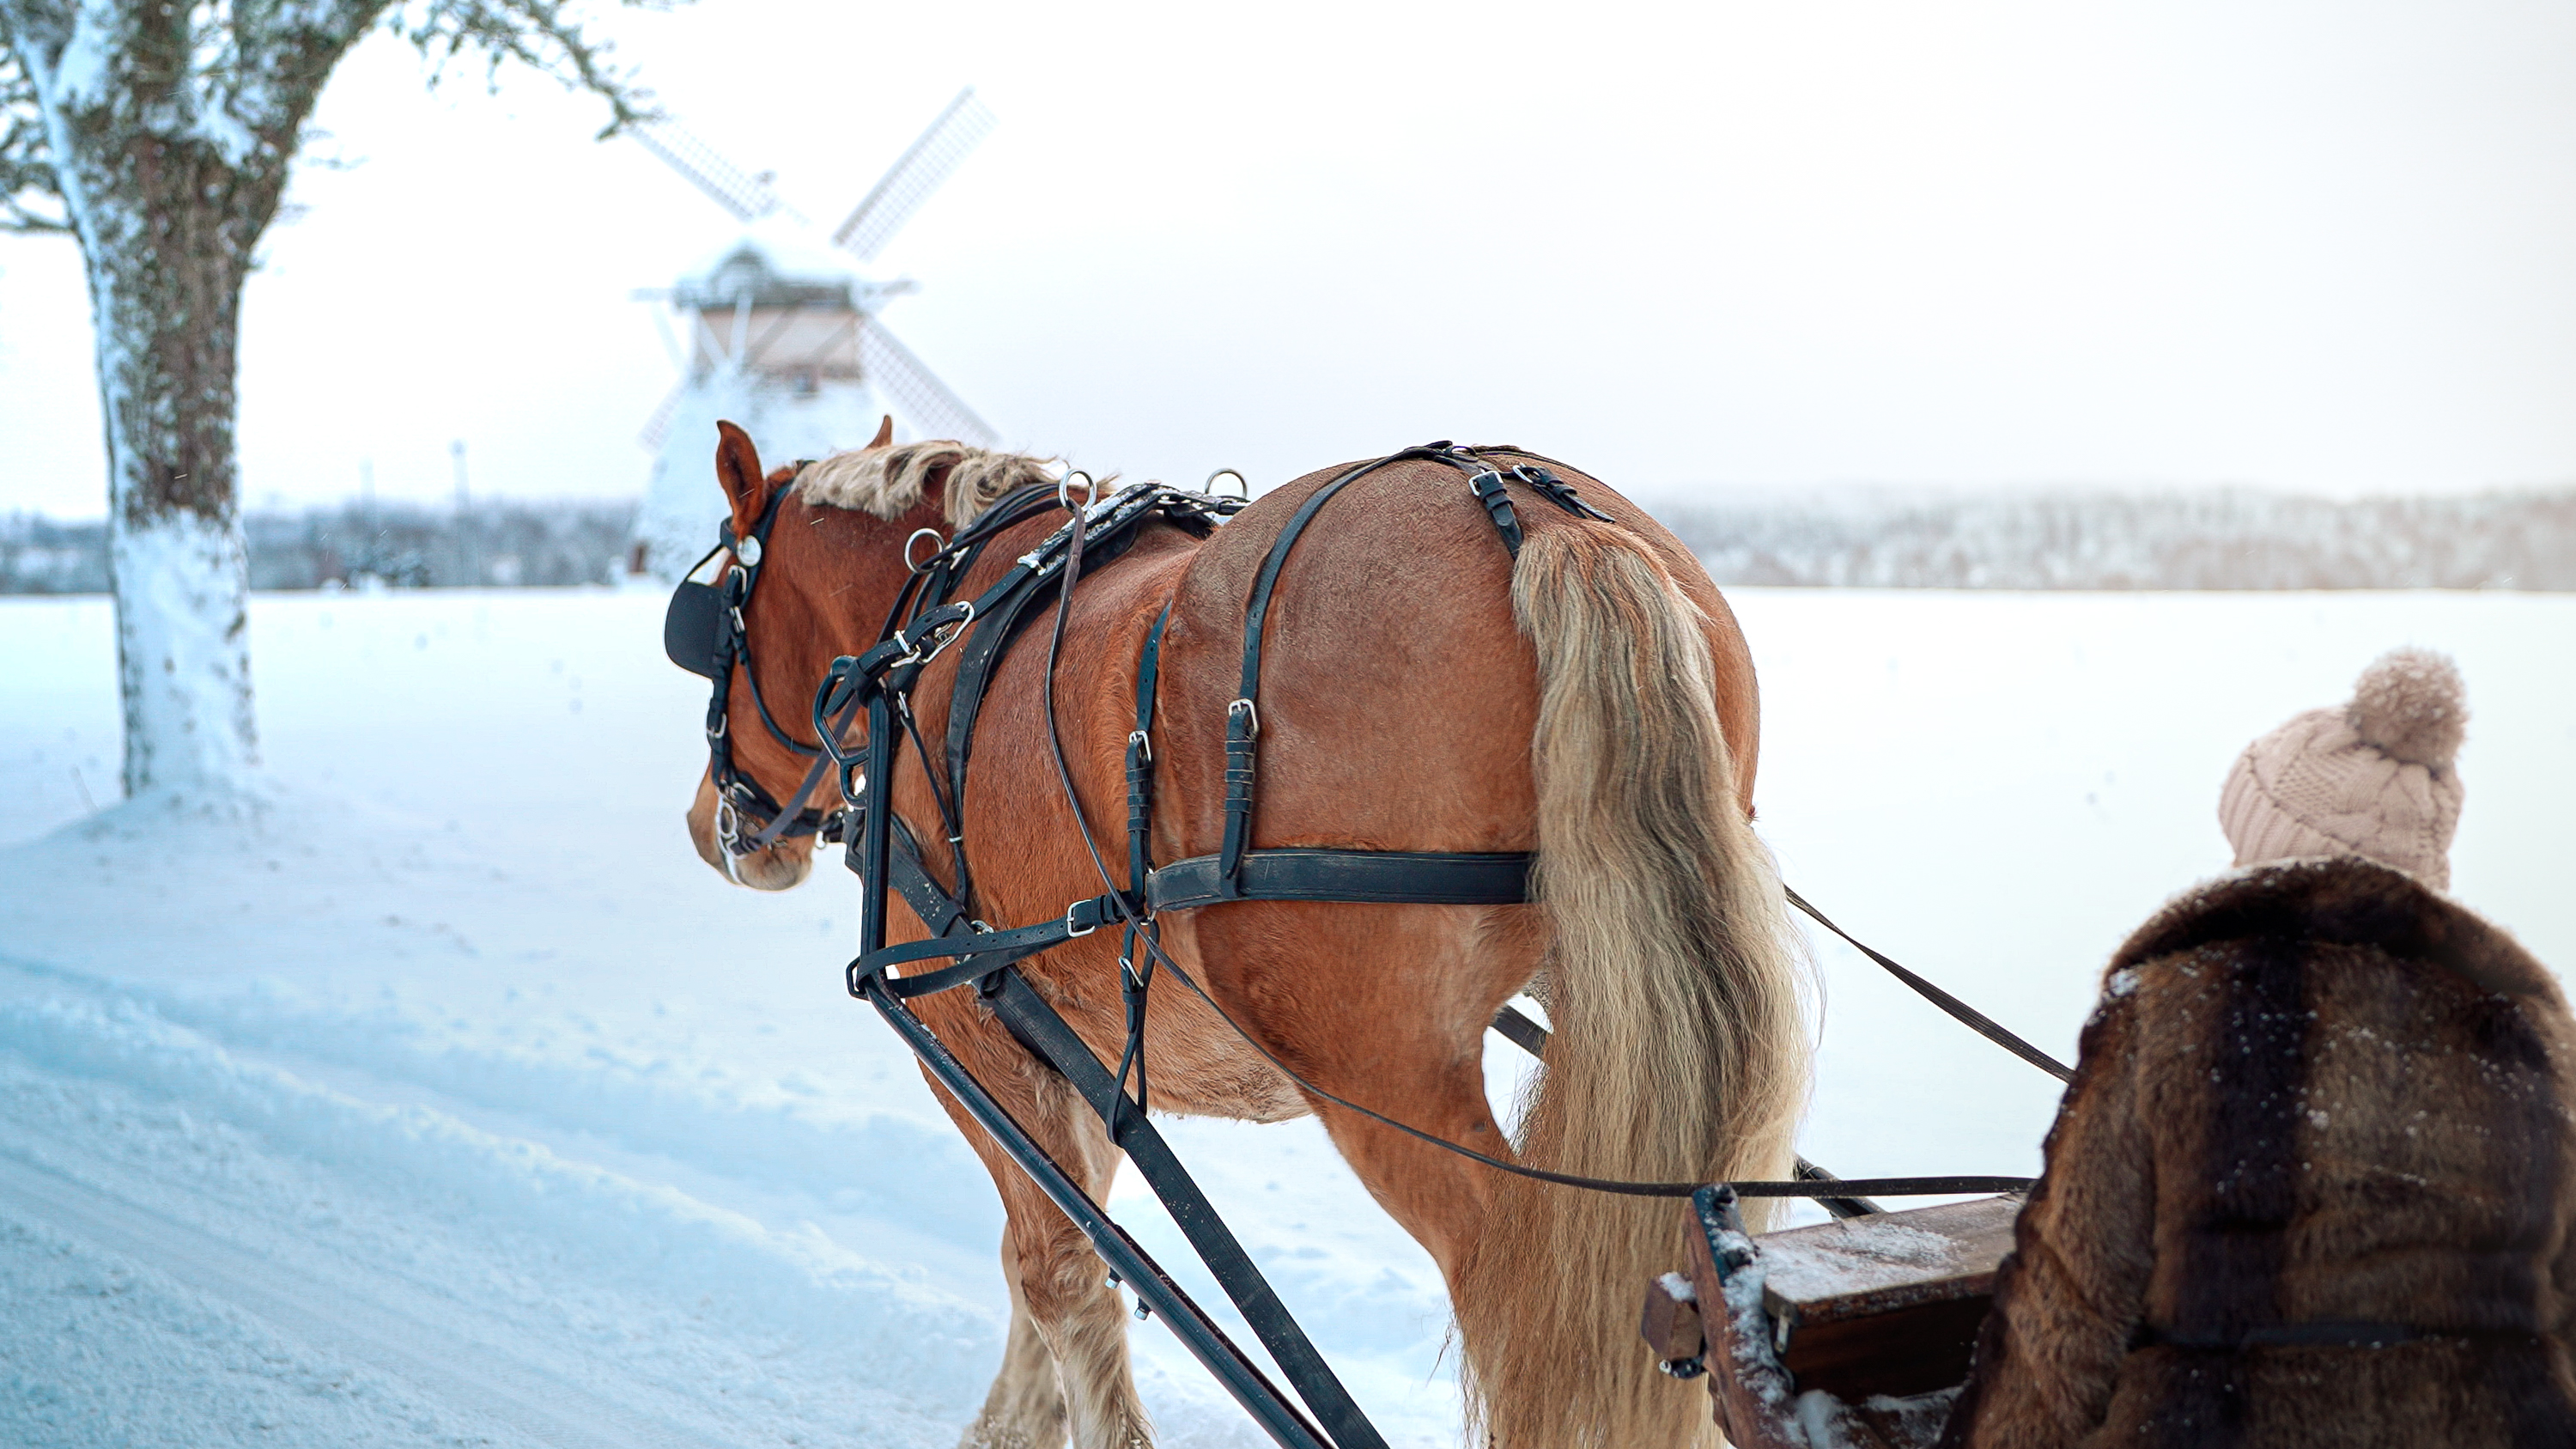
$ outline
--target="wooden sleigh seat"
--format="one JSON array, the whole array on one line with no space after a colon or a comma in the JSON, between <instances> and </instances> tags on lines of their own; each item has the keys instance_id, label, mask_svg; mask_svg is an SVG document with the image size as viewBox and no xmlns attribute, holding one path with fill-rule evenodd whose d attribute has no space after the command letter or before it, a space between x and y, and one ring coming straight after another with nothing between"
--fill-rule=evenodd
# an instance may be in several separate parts
<instances>
[{"instance_id":1,"label":"wooden sleigh seat","mask_svg":"<svg viewBox=\"0 0 2576 1449\"><path fill-rule=\"evenodd\" d=\"M1966 1374L1976 1335L1990 1305L1997 1268L2010 1249L2020 1198L2002 1197L1859 1217L1753 1237L1744 1230L1731 1190L1704 1189L1690 1201L1690 1263L1649 1285L1643 1329L1652 1350L1676 1378L1705 1376L1718 1424L1736 1449L1922 1449L1936 1440Z\"/></svg>"}]
</instances>

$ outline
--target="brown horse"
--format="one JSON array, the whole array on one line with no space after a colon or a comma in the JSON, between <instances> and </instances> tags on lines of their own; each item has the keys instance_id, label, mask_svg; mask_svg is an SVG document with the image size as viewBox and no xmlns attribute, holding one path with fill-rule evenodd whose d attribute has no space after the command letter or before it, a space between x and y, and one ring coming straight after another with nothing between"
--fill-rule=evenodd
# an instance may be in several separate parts
<instances>
[{"instance_id":1,"label":"brown horse","mask_svg":"<svg viewBox=\"0 0 2576 1449\"><path fill-rule=\"evenodd\" d=\"M1806 1079L1802 977L1771 866L1749 825L1757 740L1755 674L1730 611L1694 557L1666 530L1596 480L1559 468L1609 523L1523 502L1516 560L1454 470L1429 462L1389 466L1350 485L1318 516L1284 566L1268 616L1256 844L1422 852L1536 852L1531 905L1487 906L1241 901L1164 915L1165 946L1263 1047L1319 1088L1461 1145L1585 1175L1664 1180L1783 1176ZM1361 1180L1442 1267L1459 1327L1473 1433L1501 1449L1682 1445L1708 1435L1705 1406L1658 1380L1634 1336L1640 1285L1682 1257L1672 1205L1528 1182L1444 1152L1304 1093L1191 996L1154 995L1144 1033L1154 1109L1268 1122L1316 1112ZM1152 746L1158 765L1151 855L1165 862L1217 849L1224 745L1254 573L1290 513L1339 469L1275 489L1205 540L1160 522L1075 590L1054 692L1082 816L1113 859L1123 846L1125 746L1144 636L1169 604ZM935 442L870 448L765 476L747 437L726 425L716 461L738 537L779 504L744 625L767 699L808 700L832 657L866 649L907 576L906 542L919 528L953 533L1010 490L1054 477L1043 461ZM1005 1360L965 1444L1120 1449L1151 1442L1128 1366L1123 1308L1084 1237L943 1093L1005 1201L1013 1313ZM963 822L980 912L1001 927L1045 921L1102 889L1047 745L1044 627L1024 634L997 669L978 729ZM1108 1190L1116 1159L1098 1118L964 990L920 998L918 1011L965 1065L1096 1198ZM1113 932L1101 931L1025 961L1024 975L1108 1061L1125 1040ZM1546 1003L1555 1031L1514 1144L1497 1130L1481 1070L1483 1033L1500 1004L1526 988ZM906 749L888 795L936 874L955 879L924 760ZM806 763L754 728L734 732L735 766L785 800ZM804 878L813 845L800 839L753 852L734 867L743 883L779 890ZM1003 533L957 590L969 597L1063 521L1052 512ZM943 738L954 650L933 665L916 697L924 738ZM699 852L721 868L714 790L703 781L689 824ZM730 717L754 718L746 671L735 672ZM926 934L898 911L894 940Z\"/></svg>"}]
</instances>

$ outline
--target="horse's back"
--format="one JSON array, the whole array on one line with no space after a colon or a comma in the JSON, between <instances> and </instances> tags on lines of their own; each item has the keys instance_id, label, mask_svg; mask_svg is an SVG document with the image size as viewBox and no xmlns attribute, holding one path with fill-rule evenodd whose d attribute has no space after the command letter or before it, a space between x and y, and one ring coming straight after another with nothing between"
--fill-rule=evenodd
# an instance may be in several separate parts
<instances>
[{"instance_id":1,"label":"horse's back","mask_svg":"<svg viewBox=\"0 0 2576 1449\"><path fill-rule=\"evenodd\" d=\"M1536 845L1530 747L1537 714L1537 658L1513 614L1513 553L1458 469L1431 460L1407 460L1358 477L1322 504L1284 559L1266 616L1257 700L1259 723L1255 842L1395 850L1518 851ZM1296 512L1352 465L1312 472L1263 496L1201 547L1175 593L1159 723L1175 847L1193 855L1213 848L1221 833L1226 711L1239 692L1248 601L1265 560ZM1599 529L1651 557L1708 619L1721 711L1745 788L1751 781L1754 717L1751 663L1724 602L1686 548L1640 508L1588 476L1550 461L1610 523L1572 516L1523 486L1510 490L1519 526L1527 532L1560 527ZM1505 468L1529 455L1495 448Z\"/></svg>"}]
</instances>

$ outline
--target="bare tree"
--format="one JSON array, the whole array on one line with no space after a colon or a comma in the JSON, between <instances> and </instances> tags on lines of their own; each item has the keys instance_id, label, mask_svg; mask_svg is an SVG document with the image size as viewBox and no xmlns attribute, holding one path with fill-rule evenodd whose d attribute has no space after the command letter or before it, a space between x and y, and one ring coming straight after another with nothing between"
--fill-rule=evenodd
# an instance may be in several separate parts
<instances>
[{"instance_id":1,"label":"bare tree","mask_svg":"<svg viewBox=\"0 0 2576 1449\"><path fill-rule=\"evenodd\" d=\"M235 372L240 300L259 240L276 215L315 103L332 69L357 41L380 26L402 34L439 65L479 59L490 74L514 60L603 98L611 112L605 136L644 116L645 95L556 0L0 0L0 229L71 233L81 245L92 306L109 467L110 559L116 601L127 793L159 786L219 795L236 787L257 756L245 624L246 559L237 501Z\"/></svg>"}]
</instances>

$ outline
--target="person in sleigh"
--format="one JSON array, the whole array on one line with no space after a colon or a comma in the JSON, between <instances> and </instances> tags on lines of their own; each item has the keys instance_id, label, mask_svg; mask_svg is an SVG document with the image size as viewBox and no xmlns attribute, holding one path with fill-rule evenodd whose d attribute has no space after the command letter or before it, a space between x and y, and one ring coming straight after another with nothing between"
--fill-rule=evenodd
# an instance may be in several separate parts
<instances>
[{"instance_id":1,"label":"person in sleigh","mask_svg":"<svg viewBox=\"0 0 2576 1449\"><path fill-rule=\"evenodd\" d=\"M1969 1379L1941 1439L1957 1449L2576 1445L2576 1390L2568 1344L2576 1297L2576 1024L2552 975L2505 933L2444 894L2463 788L2453 765L2466 720L2459 674L2441 655L2398 650L2370 666L2347 706L2303 713L2247 748L2227 779L2220 811L2238 868L2173 900L2115 955L1987 1318Z\"/></svg>"}]
</instances>

